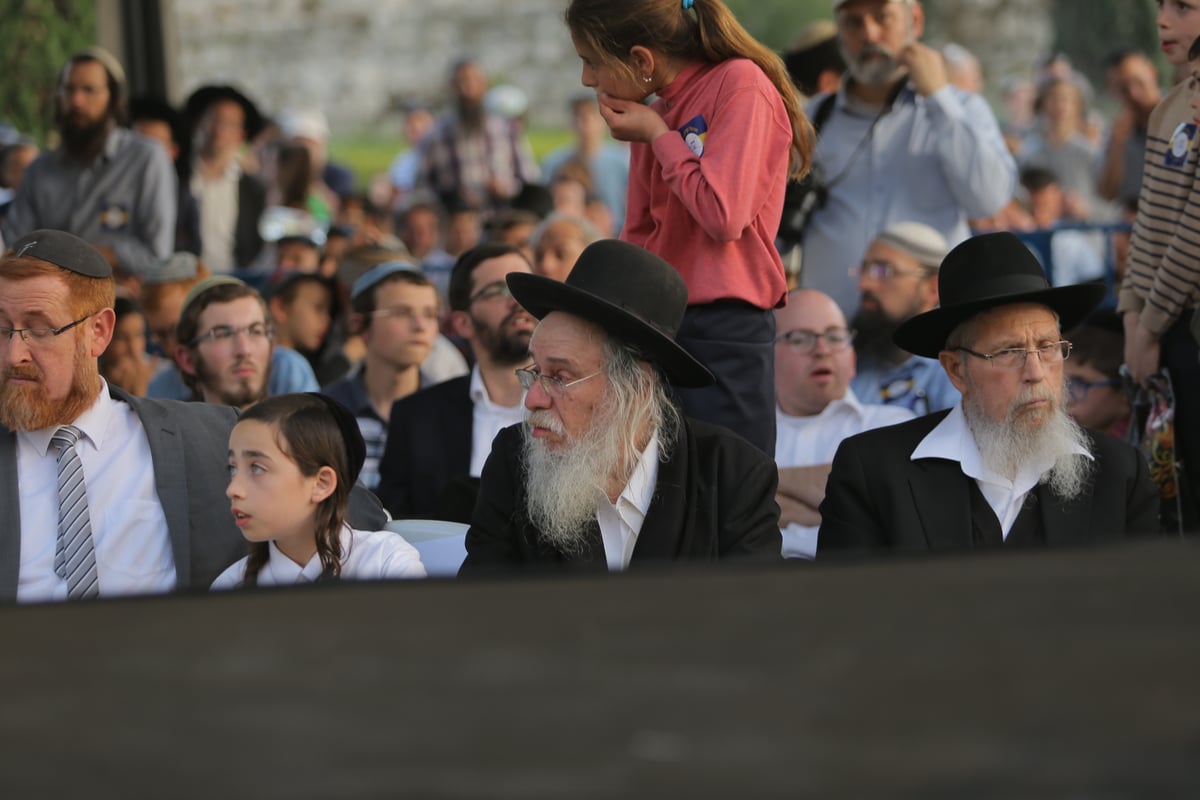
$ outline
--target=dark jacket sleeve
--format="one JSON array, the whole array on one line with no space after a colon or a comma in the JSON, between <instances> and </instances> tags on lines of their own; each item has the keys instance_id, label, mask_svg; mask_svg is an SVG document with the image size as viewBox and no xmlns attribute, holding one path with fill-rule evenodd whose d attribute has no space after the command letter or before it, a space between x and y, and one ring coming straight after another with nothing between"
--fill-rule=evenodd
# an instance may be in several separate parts
<instances>
[{"instance_id":1,"label":"dark jacket sleeve","mask_svg":"<svg viewBox=\"0 0 1200 800\"><path fill-rule=\"evenodd\" d=\"M482 472L479 495L466 538L467 556L459 572L460 576L490 572L494 572L496 567L515 565L523 561L519 540L520 533L517 510L521 501L519 453L522 424L518 424L504 429L498 434Z\"/></svg>"},{"instance_id":2,"label":"dark jacket sleeve","mask_svg":"<svg viewBox=\"0 0 1200 800\"><path fill-rule=\"evenodd\" d=\"M778 472L775 462L747 443L746 452L737 458L728 460L718 480L718 489L724 497L722 504L727 510L723 517L720 534L720 559L738 559L747 557L763 561L780 561L782 557L782 540L779 526L780 510L775 500L778 480Z\"/></svg>"},{"instance_id":3,"label":"dark jacket sleeve","mask_svg":"<svg viewBox=\"0 0 1200 800\"><path fill-rule=\"evenodd\" d=\"M1158 490L1150 476L1147 462L1140 452L1134 447L1126 445L1121 448L1123 460L1127 462L1122 465L1122 474L1129 476L1126 482L1126 511L1125 528L1127 536L1134 536L1160 533L1162 529L1159 519L1159 513L1161 502Z\"/></svg>"},{"instance_id":4,"label":"dark jacket sleeve","mask_svg":"<svg viewBox=\"0 0 1200 800\"><path fill-rule=\"evenodd\" d=\"M871 496L858 437L849 437L840 444L834 457L826 486L825 497L819 508L821 520L818 536L818 556L833 550L863 550L887 547L886 527L883 520L878 518L877 504Z\"/></svg>"}]
</instances>

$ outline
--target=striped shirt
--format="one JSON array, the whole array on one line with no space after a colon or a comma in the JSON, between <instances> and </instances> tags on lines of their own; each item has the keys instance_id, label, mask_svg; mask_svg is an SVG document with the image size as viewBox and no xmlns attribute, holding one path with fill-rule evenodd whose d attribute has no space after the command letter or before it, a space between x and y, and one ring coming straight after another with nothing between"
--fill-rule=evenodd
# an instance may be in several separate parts
<instances>
[{"instance_id":1,"label":"striped shirt","mask_svg":"<svg viewBox=\"0 0 1200 800\"><path fill-rule=\"evenodd\" d=\"M1138 311L1143 326L1161 336L1186 309L1195 306L1200 298L1200 183L1197 179L1197 145L1200 140L1190 107L1190 81L1185 81L1173 89L1155 109L1150 117L1142 185L1129 253L1127 272L1122 284L1118 304L1119 312Z\"/></svg>"},{"instance_id":2,"label":"striped shirt","mask_svg":"<svg viewBox=\"0 0 1200 800\"><path fill-rule=\"evenodd\" d=\"M449 198L456 198L486 211L492 210L517 194L524 184L539 181L540 173L528 142L515 125L497 115L485 114L481 129L474 131L466 129L452 112L441 118L436 128L422 141L420 166L417 179L417 188L431 190L444 202Z\"/></svg>"}]
</instances>

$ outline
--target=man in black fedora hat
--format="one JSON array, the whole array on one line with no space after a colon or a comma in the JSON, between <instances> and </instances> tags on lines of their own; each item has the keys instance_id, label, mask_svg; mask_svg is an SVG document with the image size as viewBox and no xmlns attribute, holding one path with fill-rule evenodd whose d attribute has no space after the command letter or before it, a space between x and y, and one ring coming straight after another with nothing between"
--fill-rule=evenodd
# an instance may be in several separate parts
<instances>
[{"instance_id":1,"label":"man in black fedora hat","mask_svg":"<svg viewBox=\"0 0 1200 800\"><path fill-rule=\"evenodd\" d=\"M565 283L530 274L508 274L507 283L517 301L540 321L530 342L531 367L517 371L525 389L526 422L500 431L482 473L480 491L468 536L463 575L536 565L568 565L614 571L654 562L754 557L767 561L780 559L779 510L774 498L778 476L772 459L730 431L683 417L667 386L698 387L712 382L711 373L674 341L687 304L687 287L671 265L638 246L614 240L602 240L586 247Z\"/></svg>"},{"instance_id":2,"label":"man in black fedora hat","mask_svg":"<svg viewBox=\"0 0 1200 800\"><path fill-rule=\"evenodd\" d=\"M1065 413L1063 363L1072 349L1061 333L1077 325L1100 303L1106 289L1097 283L1051 288L1033 254L1011 233L993 233L970 238L948 254L939 271L940 307L909 319L894 334L896 345L911 353L937 359L963 398L953 409L845 439L835 456L822 505L817 557L843 550L940 551L989 546L1057 545L1103 541L1157 530L1157 497L1142 456L1132 446L1078 427Z\"/></svg>"},{"instance_id":3,"label":"man in black fedora hat","mask_svg":"<svg viewBox=\"0 0 1200 800\"><path fill-rule=\"evenodd\" d=\"M259 221L266 206L266 188L256 177L245 172L239 161L243 144L257 134L264 123L255 103L235 87L227 85L206 85L194 90L185 103L185 115L196 134L197 151L184 172L187 187L196 199L200 210L201 258L214 274L223 274L251 266L263 248L263 240L259 232Z\"/></svg>"}]
</instances>

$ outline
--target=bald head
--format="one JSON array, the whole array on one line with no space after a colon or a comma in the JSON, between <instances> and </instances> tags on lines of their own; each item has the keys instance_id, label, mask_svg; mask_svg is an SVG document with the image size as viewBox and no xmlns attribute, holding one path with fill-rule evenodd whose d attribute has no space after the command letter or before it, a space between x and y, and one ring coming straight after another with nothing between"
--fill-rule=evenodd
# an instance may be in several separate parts
<instances>
[{"instance_id":1,"label":"bald head","mask_svg":"<svg viewBox=\"0 0 1200 800\"><path fill-rule=\"evenodd\" d=\"M829 403L843 398L855 373L855 356L844 315L832 298L820 291L803 289L789 293L787 306L775 311L778 337L775 352L776 387L777 403L783 412L792 416L811 416L821 413Z\"/></svg>"}]
</instances>

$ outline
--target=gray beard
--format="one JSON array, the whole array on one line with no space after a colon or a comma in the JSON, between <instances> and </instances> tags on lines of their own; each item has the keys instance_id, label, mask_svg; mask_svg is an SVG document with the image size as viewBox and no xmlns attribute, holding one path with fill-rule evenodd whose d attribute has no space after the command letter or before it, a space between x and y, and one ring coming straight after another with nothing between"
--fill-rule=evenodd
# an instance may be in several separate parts
<instances>
[{"instance_id":1,"label":"gray beard","mask_svg":"<svg viewBox=\"0 0 1200 800\"><path fill-rule=\"evenodd\" d=\"M588 530L595 519L600 498L605 495L611 477L629 470L628 452L629 420L614 420L610 404L606 403L583 438L569 440L559 450L551 450L544 440L525 435L523 451L527 514L544 541L565 555L580 556L588 550ZM532 423L556 430L557 420L543 412L533 412L526 416Z\"/></svg>"},{"instance_id":2,"label":"gray beard","mask_svg":"<svg viewBox=\"0 0 1200 800\"><path fill-rule=\"evenodd\" d=\"M988 416L976 399L964 397L963 410L985 466L1003 476L1013 480L1021 467L1027 464L1052 462L1053 466L1041 475L1039 482L1047 485L1056 496L1067 502L1079 497L1089 484L1095 468L1094 460L1075 452L1079 447L1090 453L1090 441L1085 431L1068 416L1061 402L1056 402L1048 418L1039 424L1025 415L1016 413L1011 408L1004 422L997 422ZM1014 407L1030 398L1025 392L1015 401Z\"/></svg>"}]
</instances>

